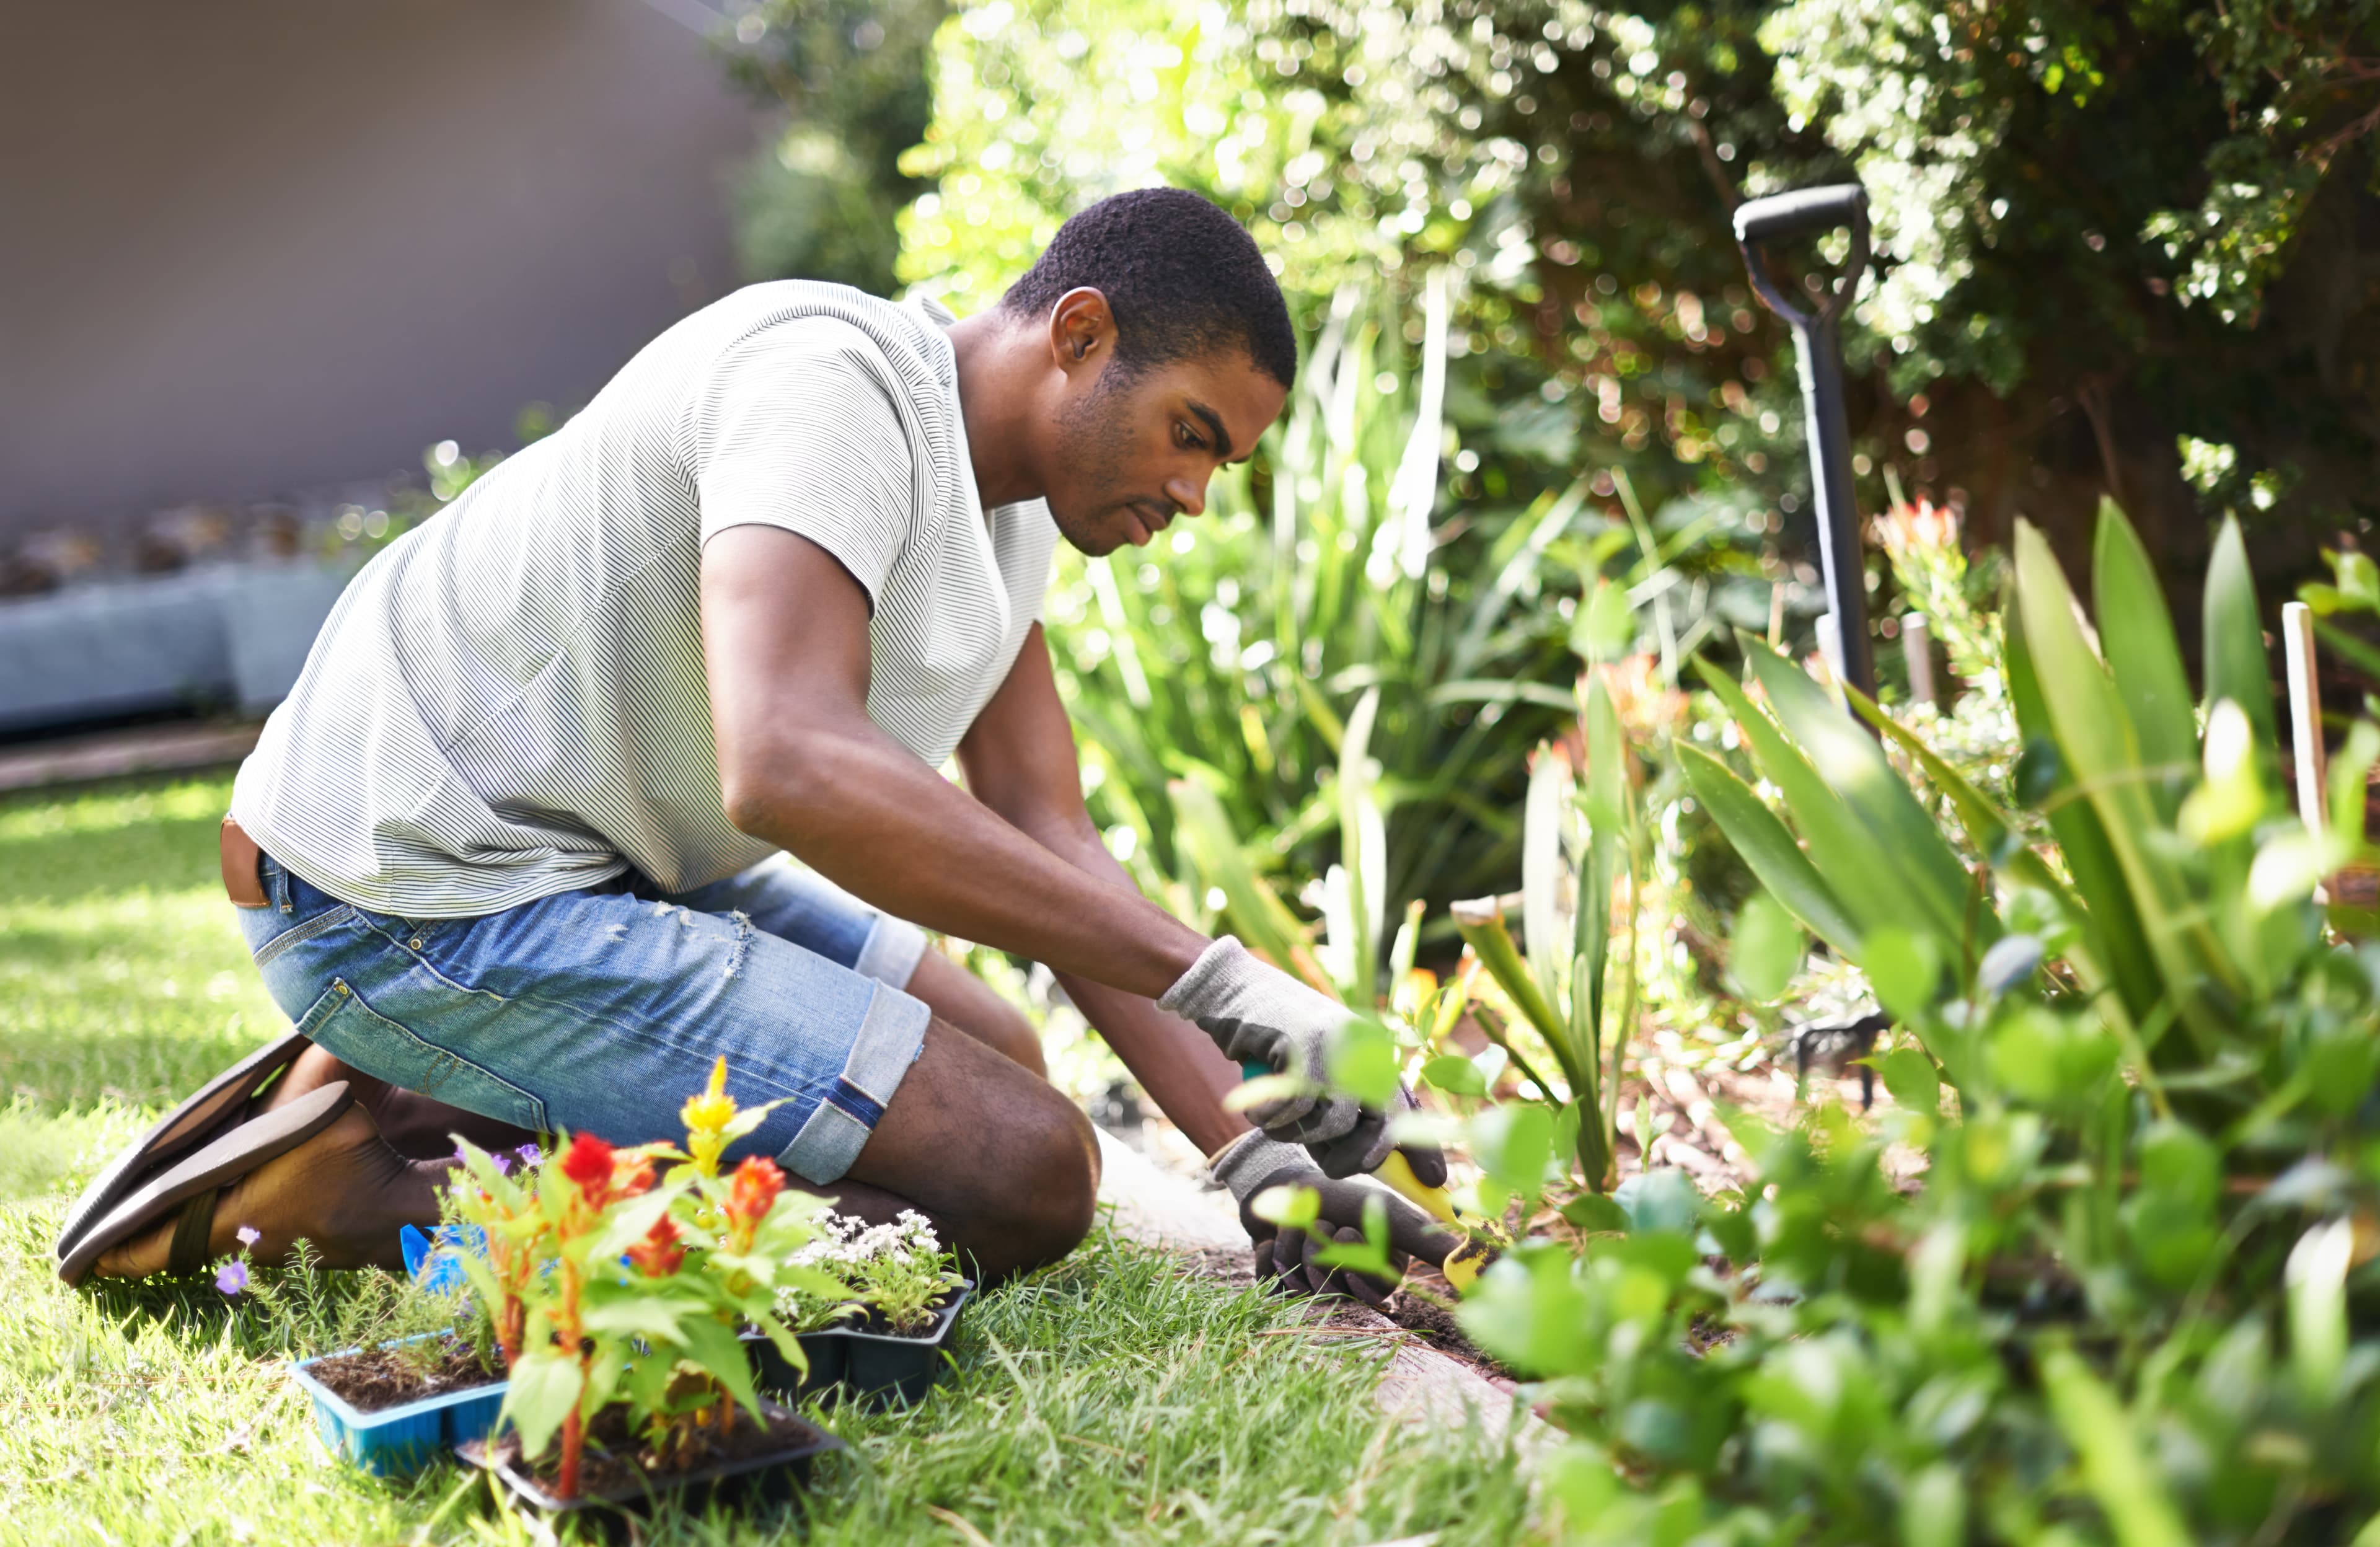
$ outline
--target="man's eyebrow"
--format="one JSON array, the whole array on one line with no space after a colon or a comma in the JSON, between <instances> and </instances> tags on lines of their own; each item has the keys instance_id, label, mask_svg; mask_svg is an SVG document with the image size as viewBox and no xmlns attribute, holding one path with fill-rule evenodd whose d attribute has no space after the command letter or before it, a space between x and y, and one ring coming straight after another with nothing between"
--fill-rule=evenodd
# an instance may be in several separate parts
<instances>
[{"instance_id":1,"label":"man's eyebrow","mask_svg":"<svg viewBox=\"0 0 2380 1547\"><path fill-rule=\"evenodd\" d=\"M1214 437L1220 457L1226 460L1231 458L1233 448L1232 439L1218 413L1205 404L1193 400L1187 404L1189 411L1202 420Z\"/></svg>"}]
</instances>

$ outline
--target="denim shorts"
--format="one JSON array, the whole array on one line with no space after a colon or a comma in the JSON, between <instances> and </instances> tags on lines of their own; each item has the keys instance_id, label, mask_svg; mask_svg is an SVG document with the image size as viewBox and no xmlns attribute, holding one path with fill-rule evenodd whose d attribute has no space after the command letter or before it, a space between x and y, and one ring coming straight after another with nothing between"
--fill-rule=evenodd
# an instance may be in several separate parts
<instances>
[{"instance_id":1,"label":"denim shorts","mask_svg":"<svg viewBox=\"0 0 2380 1547\"><path fill-rule=\"evenodd\" d=\"M929 1007L903 991L926 948L916 927L872 910L783 855L695 892L663 895L630 877L473 918L411 920L368 911L327 895L265 856L259 869L268 904L237 910L268 991L299 1032L362 1072L473 1112L532 1130L589 1132L618 1144L684 1140L679 1109L726 1056L729 1091L741 1105L782 1102L730 1155L771 1154L789 1173L820 1185L847 1172L922 1046Z\"/></svg>"}]
</instances>

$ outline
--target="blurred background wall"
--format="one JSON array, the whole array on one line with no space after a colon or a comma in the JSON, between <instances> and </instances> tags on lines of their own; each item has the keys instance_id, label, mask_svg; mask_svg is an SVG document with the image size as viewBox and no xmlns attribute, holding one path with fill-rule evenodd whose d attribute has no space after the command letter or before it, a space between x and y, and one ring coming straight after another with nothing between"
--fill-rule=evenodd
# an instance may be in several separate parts
<instances>
[{"instance_id":1,"label":"blurred background wall","mask_svg":"<svg viewBox=\"0 0 2380 1547\"><path fill-rule=\"evenodd\" d=\"M0 6L0 544L41 529L78 528L115 547L152 510L187 500L237 502L418 469L423 445L451 436L469 450L511 445L515 415L533 399L574 407L662 326L736 284L722 179L755 146L766 117L735 90L695 27L708 13L694 0L431 0L328 6L288 0L119 0L103 6L13 2Z\"/></svg>"}]
</instances>

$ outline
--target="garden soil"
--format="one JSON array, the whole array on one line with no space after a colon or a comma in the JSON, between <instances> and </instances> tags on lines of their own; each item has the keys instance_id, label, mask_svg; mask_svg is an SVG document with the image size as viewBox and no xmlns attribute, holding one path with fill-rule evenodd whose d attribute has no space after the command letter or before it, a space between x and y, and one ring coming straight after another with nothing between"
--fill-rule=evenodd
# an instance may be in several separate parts
<instances>
[{"instance_id":1,"label":"garden soil","mask_svg":"<svg viewBox=\"0 0 2380 1547\"><path fill-rule=\"evenodd\" d=\"M450 1340L433 1355L404 1347L375 1348L323 1358L308 1366L306 1372L360 1413L369 1414L485 1384L501 1378L483 1367L470 1344Z\"/></svg>"}]
</instances>

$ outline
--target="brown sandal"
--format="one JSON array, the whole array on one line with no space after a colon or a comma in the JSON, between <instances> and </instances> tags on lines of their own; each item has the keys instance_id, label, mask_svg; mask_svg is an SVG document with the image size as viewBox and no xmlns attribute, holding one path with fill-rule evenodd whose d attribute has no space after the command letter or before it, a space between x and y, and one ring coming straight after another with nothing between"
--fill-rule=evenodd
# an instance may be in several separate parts
<instances>
[{"instance_id":1,"label":"brown sandal","mask_svg":"<svg viewBox=\"0 0 2380 1547\"><path fill-rule=\"evenodd\" d=\"M116 1157L86 1188L67 1211L54 1252L63 1263L91 1224L161 1167L213 1137L246 1115L249 1102L310 1044L308 1039L292 1031L245 1057L210 1081Z\"/></svg>"},{"instance_id":2,"label":"brown sandal","mask_svg":"<svg viewBox=\"0 0 2380 1547\"><path fill-rule=\"evenodd\" d=\"M355 1100L348 1083L337 1080L227 1130L160 1174L87 1226L57 1266L58 1277L69 1285L79 1285L106 1251L179 1213L166 1272L182 1275L201 1270L210 1259L210 1242L217 1200L223 1188L316 1136L343 1115Z\"/></svg>"}]
</instances>

